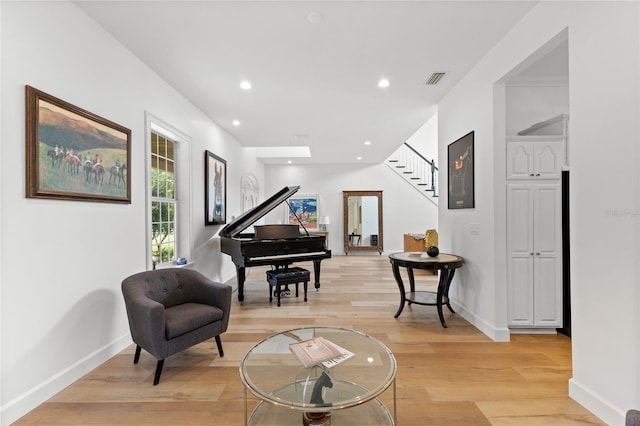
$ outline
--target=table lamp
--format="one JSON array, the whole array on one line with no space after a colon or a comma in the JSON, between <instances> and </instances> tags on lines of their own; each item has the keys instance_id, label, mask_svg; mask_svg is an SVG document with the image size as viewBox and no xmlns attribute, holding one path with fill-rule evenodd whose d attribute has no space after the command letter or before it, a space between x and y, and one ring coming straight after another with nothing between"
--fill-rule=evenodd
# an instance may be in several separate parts
<instances>
[{"instance_id":1,"label":"table lamp","mask_svg":"<svg viewBox=\"0 0 640 426\"><path fill-rule=\"evenodd\" d=\"M327 231L327 225L331 224L330 223L330 220L328 216L322 216L319 222L321 232L322 231Z\"/></svg>"}]
</instances>

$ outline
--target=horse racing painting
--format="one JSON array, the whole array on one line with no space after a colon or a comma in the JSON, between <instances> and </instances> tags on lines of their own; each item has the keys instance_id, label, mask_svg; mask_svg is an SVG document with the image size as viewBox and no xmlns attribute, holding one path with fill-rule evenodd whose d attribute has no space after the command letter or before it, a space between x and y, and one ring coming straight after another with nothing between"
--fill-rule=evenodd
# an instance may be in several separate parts
<instances>
[{"instance_id":1,"label":"horse racing painting","mask_svg":"<svg viewBox=\"0 0 640 426\"><path fill-rule=\"evenodd\" d=\"M130 158L131 131L126 128L34 88L26 85L26 197L84 201L119 203L131 204Z\"/></svg>"},{"instance_id":2,"label":"horse racing painting","mask_svg":"<svg viewBox=\"0 0 640 426\"><path fill-rule=\"evenodd\" d=\"M452 143L448 147L448 208L451 209L475 208L474 191L474 132L472 131Z\"/></svg>"},{"instance_id":3,"label":"horse racing painting","mask_svg":"<svg viewBox=\"0 0 640 426\"><path fill-rule=\"evenodd\" d=\"M226 224L226 161L223 159L206 150L205 155L205 225Z\"/></svg>"}]
</instances>

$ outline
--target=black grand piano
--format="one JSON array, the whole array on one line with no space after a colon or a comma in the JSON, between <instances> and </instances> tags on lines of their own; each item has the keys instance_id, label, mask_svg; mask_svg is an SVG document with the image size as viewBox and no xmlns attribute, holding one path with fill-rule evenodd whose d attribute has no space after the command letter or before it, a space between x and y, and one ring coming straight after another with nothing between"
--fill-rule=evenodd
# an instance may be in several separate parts
<instances>
[{"instance_id":1,"label":"black grand piano","mask_svg":"<svg viewBox=\"0 0 640 426\"><path fill-rule=\"evenodd\" d=\"M236 267L238 288L238 300L243 303L244 297L243 291L245 279L245 267L271 265L278 269L282 269L295 262L313 261L314 268L315 288L320 289L320 261L331 257L331 251L326 248L325 236L309 234L301 223L305 233L301 233L297 224L291 225L286 224L258 225L254 226L255 233L241 233L299 190L299 186L287 186L259 205L247 211L226 225L219 233L221 241L221 251L231 256Z\"/></svg>"}]
</instances>

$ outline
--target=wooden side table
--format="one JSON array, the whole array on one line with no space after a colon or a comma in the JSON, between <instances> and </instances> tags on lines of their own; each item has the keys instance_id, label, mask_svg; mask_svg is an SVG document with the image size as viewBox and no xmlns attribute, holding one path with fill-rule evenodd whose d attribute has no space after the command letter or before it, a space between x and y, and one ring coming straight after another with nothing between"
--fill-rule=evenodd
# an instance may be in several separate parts
<instances>
[{"instance_id":1,"label":"wooden side table","mask_svg":"<svg viewBox=\"0 0 640 426\"><path fill-rule=\"evenodd\" d=\"M448 293L456 269L460 267L464 264L464 259L456 255L441 253L437 256L433 257L428 256L425 252L400 252L389 255L390 260L394 276L400 291L400 305L394 317L397 318L403 310L405 303L433 306L437 307L439 318L443 327L447 327L443 314L442 307L444 303L452 313L455 313L450 304ZM437 292L415 290L414 269L435 270L440 274ZM407 294L400 272L400 267L406 267L409 279L410 290Z\"/></svg>"}]
</instances>

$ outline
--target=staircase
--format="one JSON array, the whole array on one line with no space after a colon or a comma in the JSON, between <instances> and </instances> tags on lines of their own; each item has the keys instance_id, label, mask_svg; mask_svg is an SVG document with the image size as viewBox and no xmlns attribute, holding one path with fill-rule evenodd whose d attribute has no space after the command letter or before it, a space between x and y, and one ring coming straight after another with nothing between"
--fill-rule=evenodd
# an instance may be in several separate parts
<instances>
[{"instance_id":1,"label":"staircase","mask_svg":"<svg viewBox=\"0 0 640 426\"><path fill-rule=\"evenodd\" d=\"M426 197L437 206L438 204L438 168L435 164L435 160L428 160L412 147L409 144L405 143L389 157L385 163L408 183Z\"/></svg>"}]
</instances>

